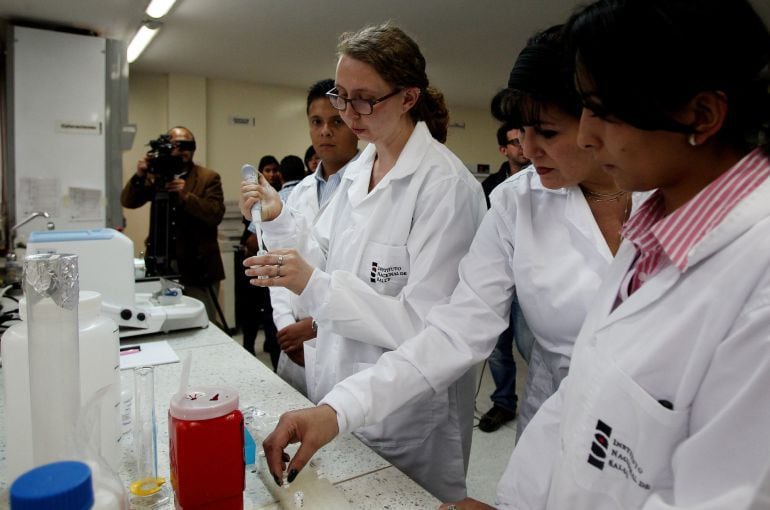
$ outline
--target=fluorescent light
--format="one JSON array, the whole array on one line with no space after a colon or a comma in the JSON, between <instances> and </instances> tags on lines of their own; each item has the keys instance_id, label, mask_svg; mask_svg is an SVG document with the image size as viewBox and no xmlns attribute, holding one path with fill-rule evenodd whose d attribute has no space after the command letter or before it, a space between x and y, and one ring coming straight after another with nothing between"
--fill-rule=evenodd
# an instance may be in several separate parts
<instances>
[{"instance_id":1,"label":"fluorescent light","mask_svg":"<svg viewBox=\"0 0 770 510\"><path fill-rule=\"evenodd\" d=\"M150 28L144 25L142 25L136 34L129 45L127 51L127 59L129 64L137 60L148 44L149 44L156 34L159 28Z\"/></svg>"},{"instance_id":2,"label":"fluorescent light","mask_svg":"<svg viewBox=\"0 0 770 510\"><path fill-rule=\"evenodd\" d=\"M151 17L156 19L161 18L167 14L174 4L176 0L152 0L145 11L147 15Z\"/></svg>"}]
</instances>

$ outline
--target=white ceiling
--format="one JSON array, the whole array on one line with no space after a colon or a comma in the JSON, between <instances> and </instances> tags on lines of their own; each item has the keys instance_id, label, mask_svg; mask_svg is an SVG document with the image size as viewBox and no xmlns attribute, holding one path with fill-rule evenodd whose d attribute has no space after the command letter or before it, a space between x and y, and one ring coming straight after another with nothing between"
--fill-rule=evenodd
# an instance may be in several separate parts
<instances>
[{"instance_id":1,"label":"white ceiling","mask_svg":"<svg viewBox=\"0 0 770 510\"><path fill-rule=\"evenodd\" d=\"M162 29L139 60L131 65L131 71L176 73L304 88L318 79L334 76L336 38L341 32L392 19L420 44L426 58L430 81L446 94L449 104L486 108L492 95L504 84L515 56L532 33L565 20L574 7L585 2L581 0L372 0L178 0L177 6L164 18ZM0 0L0 19L41 23L90 31L98 35L128 42L141 23L148 0ZM770 1L751 0L766 21L770 23Z\"/></svg>"}]
</instances>

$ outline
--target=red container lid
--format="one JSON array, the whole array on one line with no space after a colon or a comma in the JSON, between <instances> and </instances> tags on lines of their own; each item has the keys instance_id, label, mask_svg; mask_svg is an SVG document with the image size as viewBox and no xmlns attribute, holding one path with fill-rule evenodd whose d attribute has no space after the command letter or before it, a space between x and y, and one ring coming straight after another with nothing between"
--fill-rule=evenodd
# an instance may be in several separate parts
<instances>
[{"instance_id":1,"label":"red container lid","mask_svg":"<svg viewBox=\"0 0 770 510\"><path fill-rule=\"evenodd\" d=\"M237 409L239 404L238 390L226 387L213 387L206 386L190 388L184 393L178 393L172 396L170 406L170 415L176 419L192 421L197 420L207 420L224 416Z\"/></svg>"}]
</instances>

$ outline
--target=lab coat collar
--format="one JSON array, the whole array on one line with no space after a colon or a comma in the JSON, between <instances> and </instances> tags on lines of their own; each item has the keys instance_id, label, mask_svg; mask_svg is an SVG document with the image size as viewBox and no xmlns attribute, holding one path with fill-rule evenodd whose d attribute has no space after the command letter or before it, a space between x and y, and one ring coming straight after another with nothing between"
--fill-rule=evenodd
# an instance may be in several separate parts
<instances>
[{"instance_id":1,"label":"lab coat collar","mask_svg":"<svg viewBox=\"0 0 770 510\"><path fill-rule=\"evenodd\" d=\"M725 247L757 223L770 217L770 179L766 179L759 187L746 197L724 218L720 224L695 245L688 256L688 267L682 272L673 264L668 265L653 277L613 310L618 290L636 255L636 248L628 241L624 241L606 276L599 293L602 300L599 310L604 318L599 324L597 330L633 314L656 302L664 294L685 274L699 263Z\"/></svg>"},{"instance_id":2,"label":"lab coat collar","mask_svg":"<svg viewBox=\"0 0 770 510\"><path fill-rule=\"evenodd\" d=\"M733 210L728 213L722 221L698 243L691 249L688 255L688 263L687 270L724 247L764 218L770 217L770 178L759 185L756 189L737 204Z\"/></svg>"},{"instance_id":3,"label":"lab coat collar","mask_svg":"<svg viewBox=\"0 0 770 510\"><path fill-rule=\"evenodd\" d=\"M521 171L508 178L510 179L516 176L525 172L531 172L532 176L530 182L530 190L541 191L556 194L567 195L565 194L569 193L570 188L564 188L552 189L548 188L543 185L539 175L537 174L536 169L534 165L530 165Z\"/></svg>"},{"instance_id":4,"label":"lab coat collar","mask_svg":"<svg viewBox=\"0 0 770 510\"><path fill-rule=\"evenodd\" d=\"M372 191L372 195L389 186L392 181L411 176L418 168L427 151L427 147L432 143L433 139L425 122L419 121L416 125L393 168L388 172ZM346 172L343 179L353 181L348 189L348 195L351 203L354 207L364 201L369 194L368 187L376 153L375 144L369 144ZM360 174L365 174L359 178L355 178Z\"/></svg>"},{"instance_id":5,"label":"lab coat collar","mask_svg":"<svg viewBox=\"0 0 770 510\"><path fill-rule=\"evenodd\" d=\"M613 256L608 245L595 220L588 204L580 188L575 186L562 189L567 195L567 201L565 209L565 213L567 220L573 225L575 229L591 243L596 246L597 250L608 263L612 262Z\"/></svg>"},{"instance_id":6,"label":"lab coat collar","mask_svg":"<svg viewBox=\"0 0 770 510\"><path fill-rule=\"evenodd\" d=\"M665 267L648 283L642 286L613 310L618 296L619 287L622 283L636 256L636 248L631 242L624 240L613 262L610 267L598 294L602 300L599 308L601 316L605 318L598 323L597 331L611 324L640 311L656 302L663 295L679 280L681 274L673 264Z\"/></svg>"}]
</instances>

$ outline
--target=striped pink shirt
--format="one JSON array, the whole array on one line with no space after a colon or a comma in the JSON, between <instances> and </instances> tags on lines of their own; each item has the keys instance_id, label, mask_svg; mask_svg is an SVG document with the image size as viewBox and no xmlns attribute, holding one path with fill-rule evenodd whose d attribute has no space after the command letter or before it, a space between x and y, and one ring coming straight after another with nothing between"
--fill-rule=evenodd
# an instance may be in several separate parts
<instances>
[{"instance_id":1,"label":"striped pink shirt","mask_svg":"<svg viewBox=\"0 0 770 510\"><path fill-rule=\"evenodd\" d=\"M662 194L657 190L627 222L622 231L623 236L634 244L637 249L637 257L621 287L619 298L624 300L635 291L647 280L672 263L683 273L688 267L688 257L693 247L715 228L736 205L770 176L770 161L762 149L757 148L702 190L693 198L669 215L665 216Z\"/></svg>"}]
</instances>

